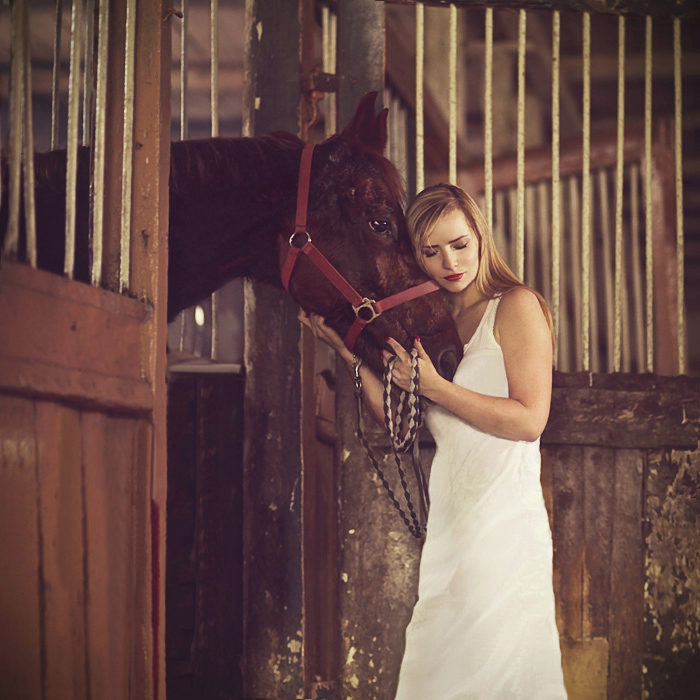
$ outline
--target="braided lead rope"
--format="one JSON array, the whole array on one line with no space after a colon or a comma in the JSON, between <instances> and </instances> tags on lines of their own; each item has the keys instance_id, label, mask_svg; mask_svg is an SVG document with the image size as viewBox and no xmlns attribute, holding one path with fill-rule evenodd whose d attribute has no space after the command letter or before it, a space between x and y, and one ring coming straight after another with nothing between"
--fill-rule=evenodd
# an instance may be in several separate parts
<instances>
[{"instance_id":1,"label":"braided lead rope","mask_svg":"<svg viewBox=\"0 0 700 700\"><path fill-rule=\"evenodd\" d=\"M415 441L418 431L422 424L422 419L418 394L419 376L417 350L411 349L411 371L409 388L408 392L400 391L395 412L391 410L391 387L394 365L397 360L396 356L389 359L384 371L384 410L385 424L394 450L401 453L409 450ZM405 400L408 394L408 418L406 435L401 439L400 432Z\"/></svg>"},{"instance_id":2,"label":"braided lead rope","mask_svg":"<svg viewBox=\"0 0 700 700\"><path fill-rule=\"evenodd\" d=\"M393 451L395 461L408 511L408 515L400 504L369 444L364 434L364 422L362 406L363 400L363 389L359 371L361 361L353 355L353 366L357 412L357 435L367 454L373 467L392 502L410 533L417 539L421 539L426 528L421 524L412 502L406 478L399 455Z\"/></svg>"},{"instance_id":3,"label":"braided lead rope","mask_svg":"<svg viewBox=\"0 0 700 700\"><path fill-rule=\"evenodd\" d=\"M419 491L421 511L426 522L430 503L427 483L421 461L418 433L423 423L422 406L419 394L419 379L418 354L415 348L411 350L411 371L408 392L400 392L395 414L391 410L391 387L394 363L399 359L395 356L390 359L385 367L384 376L384 412L385 422L396 461L400 463L399 453L405 453L412 447L412 460L417 484ZM403 417L404 401L408 393L408 406L407 429L403 441L399 436Z\"/></svg>"}]
</instances>

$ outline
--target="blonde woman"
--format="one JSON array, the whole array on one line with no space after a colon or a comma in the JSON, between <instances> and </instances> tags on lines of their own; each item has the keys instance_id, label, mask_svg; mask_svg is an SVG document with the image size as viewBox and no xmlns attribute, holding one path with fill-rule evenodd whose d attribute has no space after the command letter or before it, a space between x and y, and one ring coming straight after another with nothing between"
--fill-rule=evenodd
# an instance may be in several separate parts
<instances>
[{"instance_id":1,"label":"blonde woman","mask_svg":"<svg viewBox=\"0 0 700 700\"><path fill-rule=\"evenodd\" d=\"M426 189L416 197L406 214L417 261L442 288L464 345L464 356L451 382L439 376L417 338L415 342L420 373L420 393L433 403L425 418L437 447L430 474L430 511L420 565L418 599L406 635L406 644L395 700L560 700L565 698L552 583L552 539L540 484L539 439L548 419L551 395L553 337L550 313L541 296L517 280L498 253L485 220L472 198L458 187L443 184ZM388 339L384 359L396 353L393 381L407 390L411 368L409 353L392 339ZM342 342L318 317L304 320L350 364L352 360ZM377 378L364 377L368 404L375 414L381 411L381 384Z\"/></svg>"}]
</instances>

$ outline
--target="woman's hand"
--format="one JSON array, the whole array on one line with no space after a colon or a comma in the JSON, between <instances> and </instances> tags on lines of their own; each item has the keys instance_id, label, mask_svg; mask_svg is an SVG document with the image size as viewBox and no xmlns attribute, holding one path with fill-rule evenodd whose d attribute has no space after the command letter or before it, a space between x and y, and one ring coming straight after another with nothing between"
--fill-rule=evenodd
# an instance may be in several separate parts
<instances>
[{"instance_id":1,"label":"woman's hand","mask_svg":"<svg viewBox=\"0 0 700 700\"><path fill-rule=\"evenodd\" d=\"M420 394L428 392L444 380L438 374L431 360L421 344L420 340L417 336L414 343L418 359L419 383L418 389ZM385 340L393 349L397 359L393 367L392 380L401 390L409 391L412 366L411 356L398 342L391 338ZM386 365L390 357L390 353L382 351L382 359Z\"/></svg>"},{"instance_id":2,"label":"woman's hand","mask_svg":"<svg viewBox=\"0 0 700 700\"><path fill-rule=\"evenodd\" d=\"M328 326L322 316L313 313L307 314L302 308L298 315L298 320L304 325L311 329L313 335L327 344L345 359L350 355L350 361L352 361L352 357L338 333Z\"/></svg>"}]
</instances>

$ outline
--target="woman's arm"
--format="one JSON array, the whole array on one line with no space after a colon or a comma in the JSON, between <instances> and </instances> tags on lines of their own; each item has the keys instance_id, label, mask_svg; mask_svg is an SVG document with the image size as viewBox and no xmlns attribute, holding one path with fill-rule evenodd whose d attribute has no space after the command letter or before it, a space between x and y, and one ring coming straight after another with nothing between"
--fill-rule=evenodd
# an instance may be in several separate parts
<instances>
[{"instance_id":1,"label":"woman's arm","mask_svg":"<svg viewBox=\"0 0 700 700\"><path fill-rule=\"evenodd\" d=\"M548 419L551 397L552 369L552 342L548 325L536 296L528 288L518 287L505 294L499 305L495 327L495 335L502 348L509 389L509 398L493 397L465 389L440 377L418 341L416 345L419 353L420 389L422 394L482 431L507 439L533 441L541 435ZM388 340L402 361L394 366L394 379L399 386L407 385L408 375L407 353L393 340Z\"/></svg>"},{"instance_id":2,"label":"woman's arm","mask_svg":"<svg viewBox=\"0 0 700 700\"><path fill-rule=\"evenodd\" d=\"M314 335L334 349L354 379L353 356L337 333L327 325L321 316L314 314L307 315L302 309L298 317L301 322L312 330ZM361 364L360 372L363 388L364 402L373 417L380 425L384 426L383 397L383 383L373 372Z\"/></svg>"}]
</instances>

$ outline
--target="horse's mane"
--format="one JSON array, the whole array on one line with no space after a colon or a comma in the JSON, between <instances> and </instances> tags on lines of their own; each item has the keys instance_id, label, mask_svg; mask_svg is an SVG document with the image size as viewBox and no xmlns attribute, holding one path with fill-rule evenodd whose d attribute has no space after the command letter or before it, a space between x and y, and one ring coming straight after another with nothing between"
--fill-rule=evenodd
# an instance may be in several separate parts
<instances>
[{"instance_id":1,"label":"horse's mane","mask_svg":"<svg viewBox=\"0 0 700 700\"><path fill-rule=\"evenodd\" d=\"M278 161L283 156L299 152L303 146L303 141L291 133L280 131L253 137L229 138L218 138L173 142L171 147L170 188L172 193L191 196L194 189L218 189L257 179L270 172L270 163Z\"/></svg>"}]
</instances>

